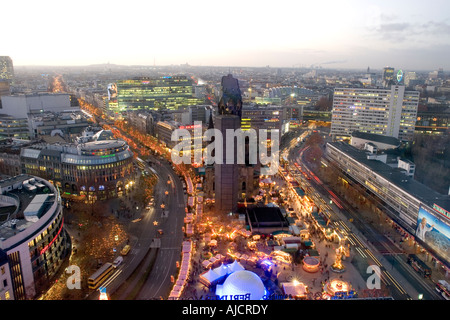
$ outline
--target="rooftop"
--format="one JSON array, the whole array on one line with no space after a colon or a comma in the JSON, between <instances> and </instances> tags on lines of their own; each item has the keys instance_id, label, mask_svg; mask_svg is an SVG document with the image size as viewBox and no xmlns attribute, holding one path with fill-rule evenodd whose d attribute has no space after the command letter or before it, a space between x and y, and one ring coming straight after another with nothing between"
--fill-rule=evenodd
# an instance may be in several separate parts
<instances>
[{"instance_id":1,"label":"rooftop","mask_svg":"<svg viewBox=\"0 0 450 320\"><path fill-rule=\"evenodd\" d=\"M250 207L246 209L249 222L252 226L256 228L261 227L271 227L275 226L284 227L290 227L287 221L283 215L279 207L273 206L266 206L262 207L258 206L253 206L255 207Z\"/></svg>"},{"instance_id":2,"label":"rooftop","mask_svg":"<svg viewBox=\"0 0 450 320\"><path fill-rule=\"evenodd\" d=\"M2 193L0 201L0 238L7 239L24 230L40 219L40 217L46 213L50 207L56 200L53 190L49 187L47 182L39 178L24 174L0 181L0 189ZM35 181L28 183L36 188L28 188L23 187L30 179Z\"/></svg>"},{"instance_id":3,"label":"rooftop","mask_svg":"<svg viewBox=\"0 0 450 320\"><path fill-rule=\"evenodd\" d=\"M362 139L369 140L376 143L377 142L391 145L396 146L400 146L400 140L394 137L376 134L369 133L358 131L353 131L351 135L353 137Z\"/></svg>"},{"instance_id":4,"label":"rooftop","mask_svg":"<svg viewBox=\"0 0 450 320\"><path fill-rule=\"evenodd\" d=\"M401 189L431 207L435 204L448 211L450 211L450 196L441 194L437 192L425 185L417 181L410 177L406 176L398 170L380 161L367 159L367 152L363 150L360 150L344 142L329 142L328 144L336 148L370 169Z\"/></svg>"}]
</instances>

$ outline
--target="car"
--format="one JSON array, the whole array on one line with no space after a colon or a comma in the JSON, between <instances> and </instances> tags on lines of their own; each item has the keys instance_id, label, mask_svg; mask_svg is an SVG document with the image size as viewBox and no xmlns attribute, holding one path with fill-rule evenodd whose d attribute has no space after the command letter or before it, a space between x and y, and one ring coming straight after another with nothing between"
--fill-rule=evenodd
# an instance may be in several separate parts
<instances>
[{"instance_id":1,"label":"car","mask_svg":"<svg viewBox=\"0 0 450 320\"><path fill-rule=\"evenodd\" d=\"M123 258L122 256L118 256L114 261L113 264L114 268L116 268L123 262Z\"/></svg>"}]
</instances>

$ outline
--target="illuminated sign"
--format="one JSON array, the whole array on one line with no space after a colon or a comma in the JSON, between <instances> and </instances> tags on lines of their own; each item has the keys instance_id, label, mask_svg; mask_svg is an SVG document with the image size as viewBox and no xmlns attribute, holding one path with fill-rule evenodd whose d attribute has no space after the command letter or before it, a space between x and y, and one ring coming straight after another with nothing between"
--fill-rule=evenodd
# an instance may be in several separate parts
<instances>
[{"instance_id":1,"label":"illuminated sign","mask_svg":"<svg viewBox=\"0 0 450 320\"><path fill-rule=\"evenodd\" d=\"M434 210L428 210L421 206L420 206L418 214L417 224L417 228L415 233L415 237L425 243L434 251L446 260L450 260L450 253L448 249L450 242L450 226L445 220L440 218L441 215L434 213ZM439 213L445 209L440 208L442 209Z\"/></svg>"},{"instance_id":2,"label":"illuminated sign","mask_svg":"<svg viewBox=\"0 0 450 320\"><path fill-rule=\"evenodd\" d=\"M41 255L47 251L48 249L53 243L55 241L59 235L63 227L64 218L62 218L61 226L54 238L50 241L50 243L43 248L40 252L40 256Z\"/></svg>"},{"instance_id":3,"label":"illuminated sign","mask_svg":"<svg viewBox=\"0 0 450 320\"><path fill-rule=\"evenodd\" d=\"M115 154L112 154L108 155L102 155L101 158L104 158L115 157Z\"/></svg>"},{"instance_id":4,"label":"illuminated sign","mask_svg":"<svg viewBox=\"0 0 450 320\"><path fill-rule=\"evenodd\" d=\"M397 74L397 80L399 84L403 78L403 71L401 70L399 70Z\"/></svg>"},{"instance_id":5,"label":"illuminated sign","mask_svg":"<svg viewBox=\"0 0 450 320\"><path fill-rule=\"evenodd\" d=\"M188 130L197 128L201 128L201 125L190 125L186 126L180 126L179 129L186 129Z\"/></svg>"},{"instance_id":6,"label":"illuminated sign","mask_svg":"<svg viewBox=\"0 0 450 320\"><path fill-rule=\"evenodd\" d=\"M335 292L335 295L331 297L331 300L335 300L348 299L354 298L356 296L356 292L353 290L352 290L348 292L345 291Z\"/></svg>"},{"instance_id":7,"label":"illuminated sign","mask_svg":"<svg viewBox=\"0 0 450 320\"><path fill-rule=\"evenodd\" d=\"M446 210L435 204L433 204L433 209L435 210L446 217L446 218L450 219L450 212Z\"/></svg>"}]
</instances>

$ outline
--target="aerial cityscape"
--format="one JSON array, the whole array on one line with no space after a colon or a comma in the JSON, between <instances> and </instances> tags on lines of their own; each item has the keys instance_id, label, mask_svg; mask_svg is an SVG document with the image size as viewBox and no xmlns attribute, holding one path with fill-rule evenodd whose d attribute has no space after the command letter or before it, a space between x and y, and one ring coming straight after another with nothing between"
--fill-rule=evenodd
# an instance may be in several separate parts
<instances>
[{"instance_id":1,"label":"aerial cityscape","mask_svg":"<svg viewBox=\"0 0 450 320\"><path fill-rule=\"evenodd\" d=\"M267 314L271 307L261 301L292 300L450 300L450 123L449 4L437 0L433 9L422 3L403 9L407 2L359 1L272 4L273 12L266 7L269 3L212 3L200 1L153 4L133 0L123 6L121 27L109 25L112 13L119 14L115 2L76 3L70 12L54 1L30 2L30 12L18 17L19 5L9 2L4 6L13 13L4 19L21 25L15 33L2 35L0 56L0 300L161 300L198 301L223 300L260 301L248 308L184 307L178 315ZM88 20L58 30L70 18L79 19L84 15ZM37 40L26 35L34 22L33 35L48 32ZM336 14L343 24L335 27L327 23ZM43 12L39 18L32 15L33 9Z\"/></svg>"}]
</instances>

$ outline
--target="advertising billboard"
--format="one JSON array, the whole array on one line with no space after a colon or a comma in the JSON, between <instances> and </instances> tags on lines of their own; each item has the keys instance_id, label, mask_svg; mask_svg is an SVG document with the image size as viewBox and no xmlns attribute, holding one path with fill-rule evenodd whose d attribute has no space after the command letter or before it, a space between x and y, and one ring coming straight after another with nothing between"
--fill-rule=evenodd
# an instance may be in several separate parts
<instances>
[{"instance_id":1,"label":"advertising billboard","mask_svg":"<svg viewBox=\"0 0 450 320\"><path fill-rule=\"evenodd\" d=\"M428 210L421 206L419 210L418 217L417 226L415 235L419 239L426 244L432 249L440 256L448 261L450 260L450 225L441 218L439 218L439 214L431 211L433 210Z\"/></svg>"}]
</instances>

